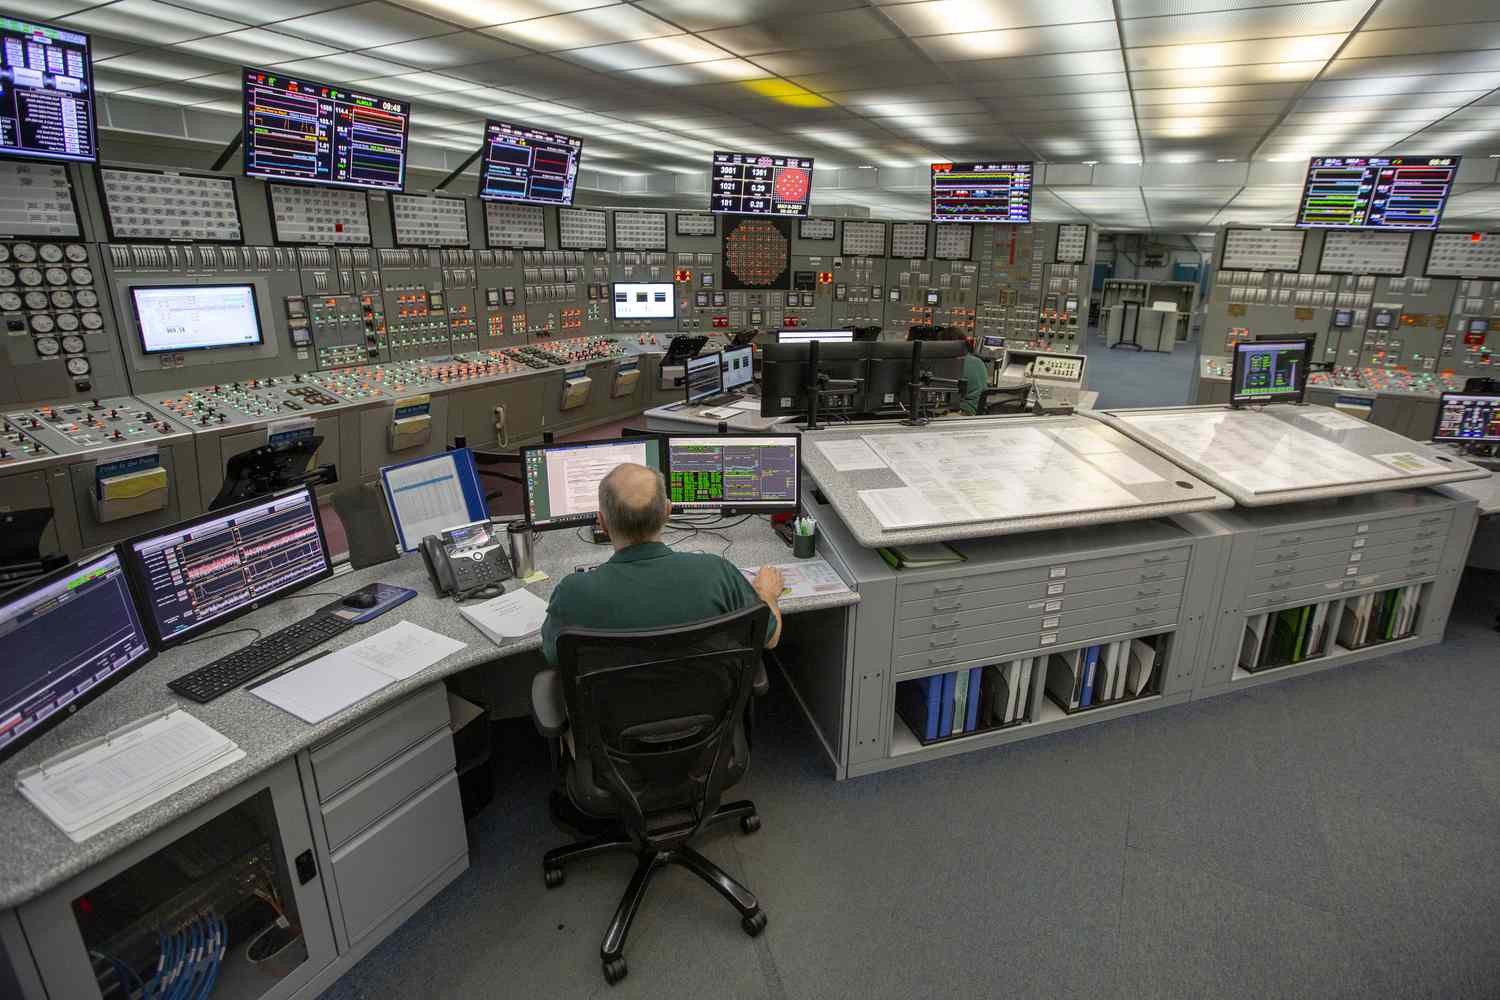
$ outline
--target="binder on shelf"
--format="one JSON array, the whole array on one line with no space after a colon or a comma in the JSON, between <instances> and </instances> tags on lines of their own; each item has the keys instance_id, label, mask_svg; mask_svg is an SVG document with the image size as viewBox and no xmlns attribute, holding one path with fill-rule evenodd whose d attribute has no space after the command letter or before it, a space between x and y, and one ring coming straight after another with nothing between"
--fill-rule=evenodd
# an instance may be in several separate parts
<instances>
[{"instance_id":1,"label":"binder on shelf","mask_svg":"<svg viewBox=\"0 0 1500 1000\"><path fill-rule=\"evenodd\" d=\"M1138 696L1149 688L1156 663L1157 652L1154 646L1141 639L1130 640L1127 689L1132 697Z\"/></svg>"},{"instance_id":2,"label":"binder on shelf","mask_svg":"<svg viewBox=\"0 0 1500 1000\"><path fill-rule=\"evenodd\" d=\"M941 713L942 675L935 675L902 682L898 687L896 703L897 712L917 736L924 742L937 739Z\"/></svg>"},{"instance_id":3,"label":"binder on shelf","mask_svg":"<svg viewBox=\"0 0 1500 1000\"><path fill-rule=\"evenodd\" d=\"M945 732L951 735L963 734L968 714L970 672L965 670L954 673L953 711L951 723L951 728L945 728Z\"/></svg>"},{"instance_id":4,"label":"binder on shelf","mask_svg":"<svg viewBox=\"0 0 1500 1000\"><path fill-rule=\"evenodd\" d=\"M942 675L941 713L938 726L939 735L946 735L951 733L955 706L955 700L957 672Z\"/></svg>"},{"instance_id":5,"label":"binder on shelf","mask_svg":"<svg viewBox=\"0 0 1500 1000\"><path fill-rule=\"evenodd\" d=\"M980 693L984 668L979 666L968 670L968 695L964 720L963 733L973 732L977 729L981 702Z\"/></svg>"},{"instance_id":6,"label":"binder on shelf","mask_svg":"<svg viewBox=\"0 0 1500 1000\"><path fill-rule=\"evenodd\" d=\"M1060 706L1069 711L1080 707L1079 701L1083 678L1079 663L1081 650L1075 649L1060 653L1052 654L1047 662L1046 669L1046 690Z\"/></svg>"},{"instance_id":7,"label":"binder on shelf","mask_svg":"<svg viewBox=\"0 0 1500 1000\"><path fill-rule=\"evenodd\" d=\"M1087 707L1094 703L1093 695L1098 656L1099 646L1090 646L1083 651L1082 662L1083 681L1079 702L1079 707Z\"/></svg>"},{"instance_id":8,"label":"binder on shelf","mask_svg":"<svg viewBox=\"0 0 1500 1000\"><path fill-rule=\"evenodd\" d=\"M957 563L965 561L966 557L945 543L932 543L919 545L893 546L877 549L880 556L894 569L923 568Z\"/></svg>"}]
</instances>

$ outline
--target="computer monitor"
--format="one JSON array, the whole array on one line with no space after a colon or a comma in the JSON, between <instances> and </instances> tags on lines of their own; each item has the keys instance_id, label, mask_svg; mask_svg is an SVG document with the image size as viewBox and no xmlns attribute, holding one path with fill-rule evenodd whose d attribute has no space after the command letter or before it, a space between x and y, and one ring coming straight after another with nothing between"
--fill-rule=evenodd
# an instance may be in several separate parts
<instances>
[{"instance_id":1,"label":"computer monitor","mask_svg":"<svg viewBox=\"0 0 1500 1000\"><path fill-rule=\"evenodd\" d=\"M259 345L263 340L254 286L248 283L174 286L135 286L130 291L141 348L145 354L176 353L182 351Z\"/></svg>"},{"instance_id":2,"label":"computer monitor","mask_svg":"<svg viewBox=\"0 0 1500 1000\"><path fill-rule=\"evenodd\" d=\"M613 286L613 315L615 320L634 320L673 319L675 315L675 302L674 285L670 282L616 282Z\"/></svg>"},{"instance_id":3,"label":"computer monitor","mask_svg":"<svg viewBox=\"0 0 1500 1000\"><path fill-rule=\"evenodd\" d=\"M909 394L908 386L912 379L915 342L883 342L871 345L869 372L860 412L872 415L888 415L903 411L908 404ZM935 379L960 380L964 378L964 360L968 349L962 340L948 341L921 341L921 354L916 370L919 380L924 375Z\"/></svg>"},{"instance_id":4,"label":"computer monitor","mask_svg":"<svg viewBox=\"0 0 1500 1000\"><path fill-rule=\"evenodd\" d=\"M166 649L240 616L268 601L332 576L332 568L316 498L311 488L305 486L203 515L129 539L119 549L153 646Z\"/></svg>"},{"instance_id":5,"label":"computer monitor","mask_svg":"<svg viewBox=\"0 0 1500 1000\"><path fill-rule=\"evenodd\" d=\"M753 348L747 345L726 350L721 353L721 378L724 391L730 392L753 382Z\"/></svg>"},{"instance_id":6,"label":"computer monitor","mask_svg":"<svg viewBox=\"0 0 1500 1000\"><path fill-rule=\"evenodd\" d=\"M132 597L118 554L114 549L71 564L8 592L0 600L0 646L4 651L5 666L0 671L0 759L4 759L152 658L153 652Z\"/></svg>"},{"instance_id":7,"label":"computer monitor","mask_svg":"<svg viewBox=\"0 0 1500 1000\"><path fill-rule=\"evenodd\" d=\"M690 405L722 393L721 366L721 355L717 352L698 356L687 361L685 367L686 402Z\"/></svg>"},{"instance_id":8,"label":"computer monitor","mask_svg":"<svg viewBox=\"0 0 1500 1000\"><path fill-rule=\"evenodd\" d=\"M526 520L533 530L549 530L578 527L593 523L598 513L598 487L603 478L617 466L626 463L635 463L665 473L662 439L657 437L586 441L521 448Z\"/></svg>"},{"instance_id":9,"label":"computer monitor","mask_svg":"<svg viewBox=\"0 0 1500 1000\"><path fill-rule=\"evenodd\" d=\"M765 345L762 354L761 416L792 416L804 414L809 410L806 389L809 379L810 343L777 344ZM819 343L819 373L835 380L865 379L870 349L878 345L866 342L856 343L835 343ZM850 391L848 402L827 398L820 401L820 410L829 413L847 413L857 410L859 390Z\"/></svg>"},{"instance_id":10,"label":"computer monitor","mask_svg":"<svg viewBox=\"0 0 1500 1000\"><path fill-rule=\"evenodd\" d=\"M783 344L808 343L814 341L840 343L854 342L854 333L853 329L839 330L816 330L790 329L778 331L777 336L777 342Z\"/></svg>"},{"instance_id":11,"label":"computer monitor","mask_svg":"<svg viewBox=\"0 0 1500 1000\"><path fill-rule=\"evenodd\" d=\"M1300 403L1304 397L1309 370L1311 347L1309 339L1293 337L1270 341L1237 342L1234 346L1231 376L1231 405L1285 402Z\"/></svg>"},{"instance_id":12,"label":"computer monitor","mask_svg":"<svg viewBox=\"0 0 1500 1000\"><path fill-rule=\"evenodd\" d=\"M419 547L424 537L437 534L447 529L489 519L473 453L466 447L382 468L380 472L383 489L401 552L413 552Z\"/></svg>"},{"instance_id":13,"label":"computer monitor","mask_svg":"<svg viewBox=\"0 0 1500 1000\"><path fill-rule=\"evenodd\" d=\"M759 513L797 510L799 493L800 439L798 434L764 434L694 435L671 435L668 439L668 493L676 510L754 511Z\"/></svg>"},{"instance_id":14,"label":"computer monitor","mask_svg":"<svg viewBox=\"0 0 1500 1000\"><path fill-rule=\"evenodd\" d=\"M1432 438L1438 442L1473 444L1500 444L1500 394L1482 393L1450 392L1441 394L1437 422Z\"/></svg>"}]
</instances>

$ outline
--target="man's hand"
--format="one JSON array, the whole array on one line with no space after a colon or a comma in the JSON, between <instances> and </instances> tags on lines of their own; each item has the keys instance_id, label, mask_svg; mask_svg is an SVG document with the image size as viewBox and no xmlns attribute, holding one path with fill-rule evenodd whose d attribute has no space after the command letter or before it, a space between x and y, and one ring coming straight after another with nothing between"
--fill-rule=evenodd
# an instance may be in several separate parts
<instances>
[{"instance_id":1,"label":"man's hand","mask_svg":"<svg viewBox=\"0 0 1500 1000\"><path fill-rule=\"evenodd\" d=\"M751 583L753 589L767 604L774 608L778 606L780 596L784 588L784 578L782 572L774 566L762 566Z\"/></svg>"}]
</instances>

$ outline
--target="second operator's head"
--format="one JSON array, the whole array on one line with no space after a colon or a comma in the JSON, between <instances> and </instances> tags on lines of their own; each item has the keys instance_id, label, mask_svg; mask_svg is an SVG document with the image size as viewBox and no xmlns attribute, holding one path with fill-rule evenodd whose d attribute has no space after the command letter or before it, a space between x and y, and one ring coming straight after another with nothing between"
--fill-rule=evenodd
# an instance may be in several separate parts
<instances>
[{"instance_id":1,"label":"second operator's head","mask_svg":"<svg viewBox=\"0 0 1500 1000\"><path fill-rule=\"evenodd\" d=\"M662 474L639 464L625 463L616 467L599 482L599 519L617 550L633 545L657 540L671 515L671 506Z\"/></svg>"}]
</instances>

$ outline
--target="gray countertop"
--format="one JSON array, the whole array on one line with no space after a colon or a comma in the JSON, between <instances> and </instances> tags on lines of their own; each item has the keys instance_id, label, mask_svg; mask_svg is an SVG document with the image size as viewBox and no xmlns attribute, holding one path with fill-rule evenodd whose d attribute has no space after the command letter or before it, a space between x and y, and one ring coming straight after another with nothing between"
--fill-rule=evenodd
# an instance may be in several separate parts
<instances>
[{"instance_id":1,"label":"gray countertop","mask_svg":"<svg viewBox=\"0 0 1500 1000\"><path fill-rule=\"evenodd\" d=\"M230 623L212 637L167 651L0 766L0 841L8 845L0 858L0 909L16 907L137 842L193 810L377 710L451 674L488 664L507 669L507 658L541 648L539 634L496 646L459 614L459 606L449 599L435 597L418 555L336 576ZM348 645L405 620L467 643L462 650L312 726L241 689L200 706L178 698L165 686L168 681L244 645L250 637L232 629L254 627L267 634L310 613L318 607L375 580L415 589L418 595L374 621L353 628L326 644L332 649ZM16 772L176 703L238 744L246 757L79 844L70 840L15 790ZM790 550L759 517L724 531L701 528L697 534L669 530L664 540L681 550L716 552L740 566L793 562ZM535 564L549 576L528 588L547 599L557 579L581 566L603 563L612 552L581 539L575 531L557 531L536 535ZM787 614L855 604L857 593L782 601Z\"/></svg>"}]
</instances>

